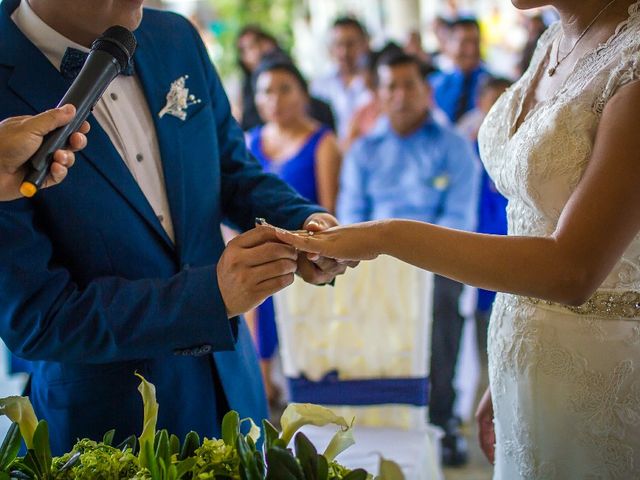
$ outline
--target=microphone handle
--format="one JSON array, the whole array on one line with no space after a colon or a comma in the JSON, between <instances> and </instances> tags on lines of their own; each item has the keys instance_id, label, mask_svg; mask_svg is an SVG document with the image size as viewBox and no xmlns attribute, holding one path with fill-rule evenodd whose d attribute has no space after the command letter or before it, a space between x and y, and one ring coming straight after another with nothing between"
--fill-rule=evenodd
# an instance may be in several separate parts
<instances>
[{"instance_id":1,"label":"microphone handle","mask_svg":"<svg viewBox=\"0 0 640 480\"><path fill-rule=\"evenodd\" d=\"M37 190L41 188L49 172L49 168L53 160L53 155L57 150L67 146L69 136L78 130L87 117L110 83L120 72L120 68L116 60L106 52L95 50L90 53L83 67L69 89L60 101L58 107L71 103L76 109L76 114L70 123L56 129L45 136L42 144L27 164L27 173L22 184L32 184L25 190L33 193L24 196L33 196Z\"/></svg>"}]
</instances>

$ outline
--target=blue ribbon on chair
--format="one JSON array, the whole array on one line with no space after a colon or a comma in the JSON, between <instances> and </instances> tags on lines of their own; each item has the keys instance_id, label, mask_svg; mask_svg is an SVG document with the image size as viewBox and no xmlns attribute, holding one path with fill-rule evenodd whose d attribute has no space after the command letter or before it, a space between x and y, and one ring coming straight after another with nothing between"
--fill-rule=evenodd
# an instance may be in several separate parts
<instances>
[{"instance_id":1,"label":"blue ribbon on chair","mask_svg":"<svg viewBox=\"0 0 640 480\"><path fill-rule=\"evenodd\" d=\"M311 381L304 377L296 378L288 378L289 386L292 401L298 403L314 403L324 405L338 405L361 406L391 404L402 404L422 407L428 405L429 399L429 377L384 378L349 380L340 380L337 372L332 371L319 381Z\"/></svg>"}]
</instances>

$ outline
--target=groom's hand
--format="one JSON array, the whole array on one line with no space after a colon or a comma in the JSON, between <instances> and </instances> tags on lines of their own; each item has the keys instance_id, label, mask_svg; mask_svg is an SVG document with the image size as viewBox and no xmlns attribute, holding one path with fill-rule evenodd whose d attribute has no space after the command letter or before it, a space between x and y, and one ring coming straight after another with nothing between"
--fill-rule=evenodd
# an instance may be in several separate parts
<instances>
[{"instance_id":1,"label":"groom's hand","mask_svg":"<svg viewBox=\"0 0 640 480\"><path fill-rule=\"evenodd\" d=\"M298 253L295 248L284 244L279 241L273 228L259 226L249 231L237 236L228 243L217 265L217 274L219 287L229 318L244 313L258 305L268 297L279 291L292 283L297 269L297 261Z\"/></svg>"},{"instance_id":2,"label":"groom's hand","mask_svg":"<svg viewBox=\"0 0 640 480\"><path fill-rule=\"evenodd\" d=\"M357 266L358 262L340 262L330 258L320 256L316 254L305 254L301 253L298 257L298 268L296 273L308 283L319 285L328 283L334 280L336 276L343 274L347 267L353 267ZM327 213L316 213L307 218L303 225L303 229L313 232L319 232L340 225L335 217Z\"/></svg>"}]
</instances>

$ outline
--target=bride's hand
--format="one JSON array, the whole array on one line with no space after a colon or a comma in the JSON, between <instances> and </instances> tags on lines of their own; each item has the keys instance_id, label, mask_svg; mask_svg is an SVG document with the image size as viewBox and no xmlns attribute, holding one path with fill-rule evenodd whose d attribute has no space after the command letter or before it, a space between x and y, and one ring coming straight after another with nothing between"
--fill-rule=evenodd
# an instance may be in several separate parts
<instances>
[{"instance_id":1,"label":"bride's hand","mask_svg":"<svg viewBox=\"0 0 640 480\"><path fill-rule=\"evenodd\" d=\"M478 426L478 436L481 449L491 464L494 464L495 460L495 444L496 442L494 424L494 413L490 390L488 387L479 403L475 416Z\"/></svg>"},{"instance_id":2,"label":"bride's hand","mask_svg":"<svg viewBox=\"0 0 640 480\"><path fill-rule=\"evenodd\" d=\"M295 247L301 251L318 254L325 257L343 261L351 261L370 260L375 258L380 254L379 247L382 222L367 222L356 224L336 227L309 235L288 232L277 228L277 236L279 240Z\"/></svg>"}]
</instances>

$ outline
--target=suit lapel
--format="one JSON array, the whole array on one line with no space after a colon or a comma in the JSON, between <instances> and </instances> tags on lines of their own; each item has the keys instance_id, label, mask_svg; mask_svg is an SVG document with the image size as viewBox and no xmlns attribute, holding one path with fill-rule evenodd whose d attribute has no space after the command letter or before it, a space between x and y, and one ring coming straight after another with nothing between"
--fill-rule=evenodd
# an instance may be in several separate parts
<instances>
[{"instance_id":1,"label":"suit lapel","mask_svg":"<svg viewBox=\"0 0 640 480\"><path fill-rule=\"evenodd\" d=\"M180 251L184 241L185 229L185 203L184 174L182 166L182 140L179 129L183 121L168 114L159 119L158 113L164 107L171 83L184 72L175 72L167 66L163 58L153 46L152 39L141 29L135 33L139 43L134 57L137 74L143 86L155 127L162 161L165 185L173 223L177 250Z\"/></svg>"},{"instance_id":2,"label":"suit lapel","mask_svg":"<svg viewBox=\"0 0 640 480\"><path fill-rule=\"evenodd\" d=\"M4 37L2 43L6 43L0 50L4 52L13 52L12 59L0 58L1 63L14 65L14 69L8 83L10 89L37 113L55 107L70 86L72 82L63 78L49 61L19 30L10 18L11 13L18 3L5 1L8 5L0 5L0 31ZM119 194L123 196L131 206L172 250L174 245L162 227L149 203L107 135L91 114L88 119L92 129L88 135L88 145L78 156L89 162Z\"/></svg>"}]
</instances>

